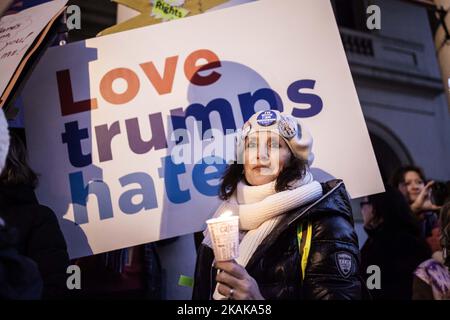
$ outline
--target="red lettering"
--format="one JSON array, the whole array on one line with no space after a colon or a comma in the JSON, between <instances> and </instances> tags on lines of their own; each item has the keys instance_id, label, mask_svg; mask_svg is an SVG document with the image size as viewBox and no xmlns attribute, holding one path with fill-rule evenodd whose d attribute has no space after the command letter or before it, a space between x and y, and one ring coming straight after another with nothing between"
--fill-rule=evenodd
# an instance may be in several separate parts
<instances>
[{"instance_id":1,"label":"red lettering","mask_svg":"<svg viewBox=\"0 0 450 320\"><path fill-rule=\"evenodd\" d=\"M185 60L184 69L185 74L188 80L192 83L196 85L202 86L206 86L211 84L217 81L221 76L221 74L215 71L206 76L201 76L198 72L209 70L220 67L221 65L220 61L217 55L213 52L209 50L205 49L201 49L191 53ZM197 61L201 59L207 60L207 63L197 66Z\"/></svg>"},{"instance_id":2,"label":"red lettering","mask_svg":"<svg viewBox=\"0 0 450 320\"><path fill-rule=\"evenodd\" d=\"M165 63L164 73L163 78L156 69L153 62L149 62L140 64L140 66L154 87L160 95L171 93L173 86L178 56L174 56L166 58Z\"/></svg>"},{"instance_id":3,"label":"red lettering","mask_svg":"<svg viewBox=\"0 0 450 320\"><path fill-rule=\"evenodd\" d=\"M140 85L138 76L131 70L126 68L117 68L110 71L104 75L100 83L100 92L103 98L107 101L112 104L124 104L128 102L134 98L137 94L139 90ZM121 93L117 93L113 91L112 85L115 80L120 78L126 80L127 84L127 88L125 92Z\"/></svg>"},{"instance_id":4,"label":"red lettering","mask_svg":"<svg viewBox=\"0 0 450 320\"><path fill-rule=\"evenodd\" d=\"M97 108L97 99L89 99L76 102L74 101L70 75L70 71L66 69L67 70L58 71L56 74L57 78L57 82L59 93L60 103L60 107L62 115L63 116L69 115L91 110Z\"/></svg>"}]
</instances>

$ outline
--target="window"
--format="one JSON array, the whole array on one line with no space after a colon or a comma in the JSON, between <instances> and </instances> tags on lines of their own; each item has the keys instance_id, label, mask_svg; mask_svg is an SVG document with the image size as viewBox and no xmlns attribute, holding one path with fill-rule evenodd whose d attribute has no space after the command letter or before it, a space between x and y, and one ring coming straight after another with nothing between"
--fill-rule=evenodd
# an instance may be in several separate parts
<instances>
[{"instance_id":1,"label":"window","mask_svg":"<svg viewBox=\"0 0 450 320\"><path fill-rule=\"evenodd\" d=\"M368 4L366 0L331 0L338 26L341 27L352 29L360 31L367 31L366 24L366 8Z\"/></svg>"}]
</instances>

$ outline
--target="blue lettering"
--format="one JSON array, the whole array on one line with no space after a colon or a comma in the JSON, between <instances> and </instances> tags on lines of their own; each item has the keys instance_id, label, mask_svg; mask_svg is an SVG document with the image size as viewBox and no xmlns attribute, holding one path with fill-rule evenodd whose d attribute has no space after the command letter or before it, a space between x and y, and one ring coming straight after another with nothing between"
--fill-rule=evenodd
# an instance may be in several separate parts
<instances>
[{"instance_id":1,"label":"blue lettering","mask_svg":"<svg viewBox=\"0 0 450 320\"><path fill-rule=\"evenodd\" d=\"M192 173L193 184L200 193L207 196L217 196L219 192L220 182L214 185L209 184L208 181L216 179L220 179L223 174L225 170L227 165L225 164L224 160L218 157L209 157L202 159L202 161L194 166ZM216 170L213 172L206 173L207 169L213 166Z\"/></svg>"},{"instance_id":2,"label":"blue lettering","mask_svg":"<svg viewBox=\"0 0 450 320\"><path fill-rule=\"evenodd\" d=\"M167 196L170 201L177 204L188 202L191 198L189 190L181 190L179 182L178 175L186 172L185 164L175 164L172 160L170 155L161 159L163 166L160 171L160 177L163 177Z\"/></svg>"},{"instance_id":3,"label":"blue lettering","mask_svg":"<svg viewBox=\"0 0 450 320\"><path fill-rule=\"evenodd\" d=\"M86 187L84 184L82 172L76 172L69 175L71 193L73 205L75 224L84 224L89 222L88 214L86 206L87 204L87 198L89 194L95 194L97 199L100 218L102 220L114 217L113 216L113 211L110 192L108 185L100 180L91 180Z\"/></svg>"},{"instance_id":4,"label":"blue lettering","mask_svg":"<svg viewBox=\"0 0 450 320\"><path fill-rule=\"evenodd\" d=\"M256 91L252 94L249 92L238 95L239 102L240 104L241 112L243 116L244 124L255 112L255 108L256 102L262 100L266 101L271 109L276 110L283 112L283 104L281 98L278 93L273 90L269 88L263 88Z\"/></svg>"},{"instance_id":5,"label":"blue lettering","mask_svg":"<svg viewBox=\"0 0 450 320\"><path fill-rule=\"evenodd\" d=\"M301 93L300 90L304 88L310 89L314 89L315 84L315 80L310 80L306 79L304 80L299 80L294 82L288 87L287 94L289 99L293 102L298 103L308 104L312 107L305 109L293 108L292 113L293 117L302 118L312 117L316 115L321 112L323 105L322 99L318 95L307 93Z\"/></svg>"},{"instance_id":6,"label":"blue lettering","mask_svg":"<svg viewBox=\"0 0 450 320\"><path fill-rule=\"evenodd\" d=\"M119 203L120 208L124 213L131 214L137 213L143 209L149 210L158 207L157 202L154 184L152 178L148 174L140 172L129 174L119 179L122 187L131 184L135 183L139 184L141 188L133 189L129 190L125 192L120 196ZM132 201L133 198L142 194L142 201L135 205Z\"/></svg>"},{"instance_id":7,"label":"blue lettering","mask_svg":"<svg viewBox=\"0 0 450 320\"><path fill-rule=\"evenodd\" d=\"M70 163L75 167L84 167L92 163L91 153L84 155L82 151L81 140L89 138L88 129L78 129L78 121L73 121L65 124L65 131L62 135L62 142L67 144L69 159Z\"/></svg>"}]
</instances>

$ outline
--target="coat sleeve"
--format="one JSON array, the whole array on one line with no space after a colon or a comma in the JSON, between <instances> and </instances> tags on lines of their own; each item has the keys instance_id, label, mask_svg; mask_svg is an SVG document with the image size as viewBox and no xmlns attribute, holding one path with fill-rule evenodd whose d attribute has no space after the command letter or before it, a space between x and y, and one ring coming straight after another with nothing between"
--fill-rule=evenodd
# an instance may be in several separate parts
<instances>
[{"instance_id":1,"label":"coat sleeve","mask_svg":"<svg viewBox=\"0 0 450 320\"><path fill-rule=\"evenodd\" d=\"M16 249L17 235L14 230L0 225L0 300L19 299L31 300L40 299L42 294L42 280L36 263L32 260L18 253Z\"/></svg>"},{"instance_id":2,"label":"coat sleeve","mask_svg":"<svg viewBox=\"0 0 450 320\"><path fill-rule=\"evenodd\" d=\"M304 297L311 300L358 300L362 298L365 287L360 276L360 261L358 241L354 229L352 220L349 218L334 212L321 212L319 216L311 217L313 232L310 251L303 284L302 288Z\"/></svg>"},{"instance_id":3,"label":"coat sleeve","mask_svg":"<svg viewBox=\"0 0 450 320\"><path fill-rule=\"evenodd\" d=\"M68 294L66 283L67 277L67 268L69 264L69 259L65 240L60 228L56 217L52 210L44 206L39 206L33 225L32 231L28 240L27 255L37 263L42 277L44 286L43 293L43 298L60 298Z\"/></svg>"},{"instance_id":4,"label":"coat sleeve","mask_svg":"<svg viewBox=\"0 0 450 320\"><path fill-rule=\"evenodd\" d=\"M192 300L211 300L212 292L212 288L215 288L216 281L213 277L214 273L212 265L214 259L214 255L212 249L208 247L203 244L202 243L199 247L197 254L197 260L195 269L194 284L192 298Z\"/></svg>"}]
</instances>

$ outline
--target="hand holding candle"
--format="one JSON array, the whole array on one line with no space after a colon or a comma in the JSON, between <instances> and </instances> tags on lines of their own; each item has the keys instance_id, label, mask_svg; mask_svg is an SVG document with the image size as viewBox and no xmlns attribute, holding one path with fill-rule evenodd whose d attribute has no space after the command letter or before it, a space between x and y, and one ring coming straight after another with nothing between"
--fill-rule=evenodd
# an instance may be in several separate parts
<instances>
[{"instance_id":1,"label":"hand holding candle","mask_svg":"<svg viewBox=\"0 0 450 320\"><path fill-rule=\"evenodd\" d=\"M213 249L216 261L229 261L235 259L239 256L239 216L233 216L231 211L228 211L216 218L210 219L206 221L209 233L212 241Z\"/></svg>"}]
</instances>

